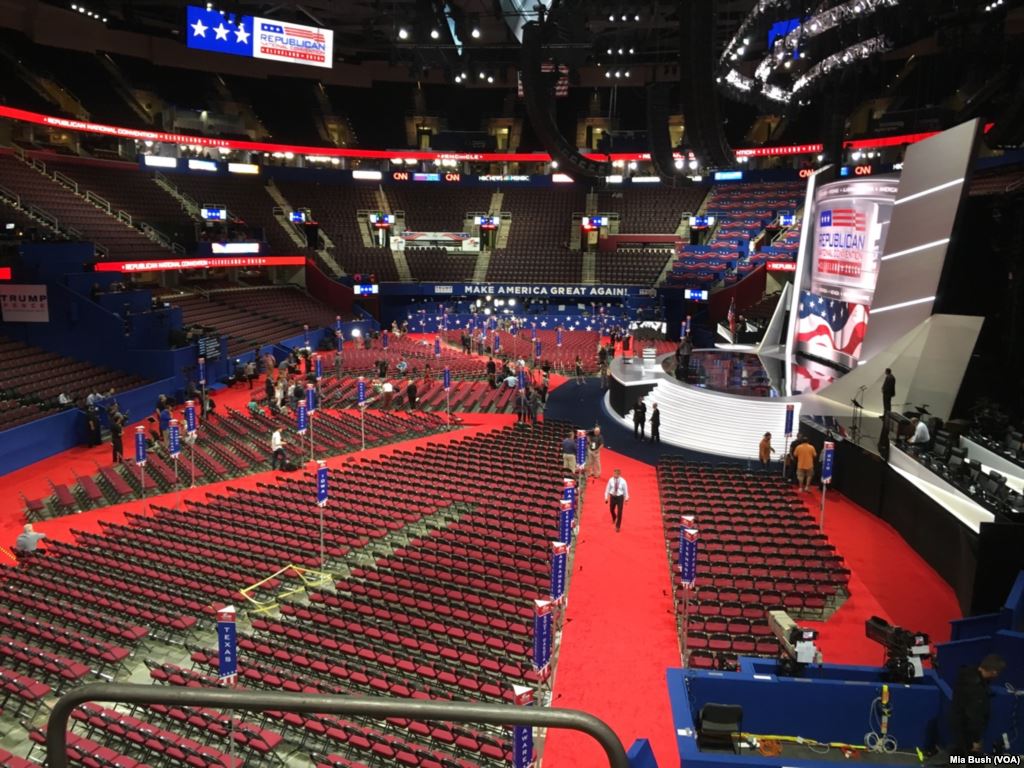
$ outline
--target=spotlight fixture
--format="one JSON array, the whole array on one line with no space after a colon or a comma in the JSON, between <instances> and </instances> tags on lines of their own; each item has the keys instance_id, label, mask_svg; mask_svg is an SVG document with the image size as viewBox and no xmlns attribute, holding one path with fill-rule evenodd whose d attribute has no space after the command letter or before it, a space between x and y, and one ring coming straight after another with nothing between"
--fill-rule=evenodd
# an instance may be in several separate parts
<instances>
[{"instance_id":1,"label":"spotlight fixture","mask_svg":"<svg viewBox=\"0 0 1024 768\"><path fill-rule=\"evenodd\" d=\"M678 170L682 170L684 166L684 162L681 158L677 158L674 162L674 167Z\"/></svg>"},{"instance_id":2,"label":"spotlight fixture","mask_svg":"<svg viewBox=\"0 0 1024 768\"><path fill-rule=\"evenodd\" d=\"M623 48L619 48L618 51L619 56L624 55L624 50Z\"/></svg>"},{"instance_id":3,"label":"spotlight fixture","mask_svg":"<svg viewBox=\"0 0 1024 768\"><path fill-rule=\"evenodd\" d=\"M612 48L608 48L606 52L609 56L613 54L613 50Z\"/></svg>"},{"instance_id":4,"label":"spotlight fixture","mask_svg":"<svg viewBox=\"0 0 1024 768\"><path fill-rule=\"evenodd\" d=\"M479 79L483 80L486 76L486 73L481 71L479 74Z\"/></svg>"},{"instance_id":5,"label":"spotlight fixture","mask_svg":"<svg viewBox=\"0 0 1024 768\"><path fill-rule=\"evenodd\" d=\"M481 32L479 28L474 26L471 31L471 37L478 40L481 36Z\"/></svg>"},{"instance_id":6,"label":"spotlight fixture","mask_svg":"<svg viewBox=\"0 0 1024 768\"><path fill-rule=\"evenodd\" d=\"M630 71L628 70L627 69L624 73L624 77L629 78L630 76Z\"/></svg>"},{"instance_id":7,"label":"spotlight fixture","mask_svg":"<svg viewBox=\"0 0 1024 768\"><path fill-rule=\"evenodd\" d=\"M552 160L550 164L551 168L556 169L560 166L557 160Z\"/></svg>"},{"instance_id":8,"label":"spotlight fixture","mask_svg":"<svg viewBox=\"0 0 1024 768\"><path fill-rule=\"evenodd\" d=\"M631 48L628 49L628 52L631 56L632 55L635 53L635 49L631 47Z\"/></svg>"},{"instance_id":9,"label":"spotlight fixture","mask_svg":"<svg viewBox=\"0 0 1024 768\"><path fill-rule=\"evenodd\" d=\"M688 165L689 165L690 170L696 170L699 166L698 162L695 158L694 160L690 160Z\"/></svg>"},{"instance_id":10,"label":"spotlight fixture","mask_svg":"<svg viewBox=\"0 0 1024 768\"><path fill-rule=\"evenodd\" d=\"M605 72L605 77L610 79L612 77L612 73L610 70Z\"/></svg>"},{"instance_id":11,"label":"spotlight fixture","mask_svg":"<svg viewBox=\"0 0 1024 768\"><path fill-rule=\"evenodd\" d=\"M621 21L624 22L628 21L628 15L624 14L621 17Z\"/></svg>"},{"instance_id":12,"label":"spotlight fixture","mask_svg":"<svg viewBox=\"0 0 1024 768\"><path fill-rule=\"evenodd\" d=\"M613 15L609 15L609 19L608 17L609 22L614 22L615 20L615 16Z\"/></svg>"},{"instance_id":13,"label":"spotlight fixture","mask_svg":"<svg viewBox=\"0 0 1024 768\"><path fill-rule=\"evenodd\" d=\"M493 76L489 76L487 77L487 81L489 84L493 84L494 80Z\"/></svg>"},{"instance_id":14,"label":"spotlight fixture","mask_svg":"<svg viewBox=\"0 0 1024 768\"><path fill-rule=\"evenodd\" d=\"M432 39L436 40L440 38L440 33L436 28L431 30L430 35Z\"/></svg>"},{"instance_id":15,"label":"spotlight fixture","mask_svg":"<svg viewBox=\"0 0 1024 768\"><path fill-rule=\"evenodd\" d=\"M462 76L460 75L456 75L454 79L455 83L457 83L457 84L462 82Z\"/></svg>"},{"instance_id":16,"label":"spotlight fixture","mask_svg":"<svg viewBox=\"0 0 1024 768\"><path fill-rule=\"evenodd\" d=\"M409 35L408 31L403 27L399 29L397 35L400 40L404 40L408 39Z\"/></svg>"},{"instance_id":17,"label":"spotlight fixture","mask_svg":"<svg viewBox=\"0 0 1024 768\"><path fill-rule=\"evenodd\" d=\"M640 20L640 15L638 14L637 13L634 17L634 22L639 22Z\"/></svg>"}]
</instances>

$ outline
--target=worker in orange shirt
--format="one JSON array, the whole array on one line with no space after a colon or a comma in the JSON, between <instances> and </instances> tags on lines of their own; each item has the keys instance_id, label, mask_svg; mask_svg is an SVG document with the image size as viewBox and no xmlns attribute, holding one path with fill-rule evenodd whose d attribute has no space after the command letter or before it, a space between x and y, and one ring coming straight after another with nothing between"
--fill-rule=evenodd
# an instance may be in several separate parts
<instances>
[{"instance_id":1,"label":"worker in orange shirt","mask_svg":"<svg viewBox=\"0 0 1024 768\"><path fill-rule=\"evenodd\" d=\"M796 473L797 483L801 490L806 492L810 490L810 484L814 475L817 452L814 446L804 438L800 438L801 442L794 448L793 453L796 460Z\"/></svg>"}]
</instances>

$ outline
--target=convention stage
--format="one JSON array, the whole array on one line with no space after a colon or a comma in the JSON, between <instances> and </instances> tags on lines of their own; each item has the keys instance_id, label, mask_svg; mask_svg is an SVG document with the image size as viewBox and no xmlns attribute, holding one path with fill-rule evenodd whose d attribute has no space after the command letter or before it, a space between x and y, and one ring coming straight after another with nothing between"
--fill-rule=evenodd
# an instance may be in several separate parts
<instances>
[{"instance_id":1,"label":"convention stage","mask_svg":"<svg viewBox=\"0 0 1024 768\"><path fill-rule=\"evenodd\" d=\"M825 416L850 416L853 408L816 397L815 391L841 372L803 359L788 366L784 360L739 350L700 349L692 352L686 382L675 378L675 357L671 353L652 360L628 357L615 359L610 366L610 384L606 406L611 416L627 427L632 428L632 409L641 400L646 400L649 418L651 405L657 402L661 416L661 438L664 443L694 451L745 460L756 460L759 443L765 432L772 432L775 451L783 452L787 406L792 405L794 430L802 413ZM788 378L795 387L805 388L798 395L782 396Z\"/></svg>"},{"instance_id":2,"label":"convention stage","mask_svg":"<svg viewBox=\"0 0 1024 768\"><path fill-rule=\"evenodd\" d=\"M858 390L844 380L865 373L866 365L825 385L805 376L806 363L798 358L788 365L783 358L755 354L749 350L694 350L686 382L675 379L675 357L615 359L611 365L609 390L603 403L607 416L628 430L633 428L632 410L640 400L646 401L649 419L652 405L657 402L661 416L660 438L665 445L756 465L759 443L765 432L772 432L776 460L785 452L786 407L793 405L793 432L806 436L821 451L825 439L835 440L833 487L892 526L955 591L964 613L991 610L993 595L1005 594L1021 565L1019 552L1024 551L1024 526L999 519L893 444L886 459L879 454L878 439L882 429L881 413L871 409L873 395L869 389L856 433L851 434L855 413L848 399L839 400ZM982 457L977 445L968 447L989 466L1000 466L995 455ZM799 381L806 391L787 396L784 374L793 377L788 388L793 390ZM935 410L947 415L944 404Z\"/></svg>"}]
</instances>

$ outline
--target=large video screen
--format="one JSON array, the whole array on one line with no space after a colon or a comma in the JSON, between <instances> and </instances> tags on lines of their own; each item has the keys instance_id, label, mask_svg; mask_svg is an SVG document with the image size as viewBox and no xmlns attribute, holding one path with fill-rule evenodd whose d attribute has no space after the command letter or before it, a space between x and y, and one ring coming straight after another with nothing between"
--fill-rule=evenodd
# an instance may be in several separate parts
<instances>
[{"instance_id":1,"label":"large video screen","mask_svg":"<svg viewBox=\"0 0 1024 768\"><path fill-rule=\"evenodd\" d=\"M859 358L868 322L884 246L898 185L897 179L881 178L833 182L819 187L815 194L813 214L804 219L813 227L809 290L801 291L796 332L796 349L805 353L845 367L852 367Z\"/></svg>"},{"instance_id":2,"label":"large video screen","mask_svg":"<svg viewBox=\"0 0 1024 768\"><path fill-rule=\"evenodd\" d=\"M251 16L227 14L209 4L205 7L187 6L187 47L227 54L328 68L333 66L333 30Z\"/></svg>"}]
</instances>

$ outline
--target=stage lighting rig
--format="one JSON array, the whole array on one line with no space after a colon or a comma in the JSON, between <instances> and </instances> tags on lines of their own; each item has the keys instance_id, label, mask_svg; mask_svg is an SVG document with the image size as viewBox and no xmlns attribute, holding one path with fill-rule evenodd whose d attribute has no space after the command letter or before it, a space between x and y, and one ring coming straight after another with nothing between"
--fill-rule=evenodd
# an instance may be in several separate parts
<instances>
[{"instance_id":1,"label":"stage lighting rig","mask_svg":"<svg viewBox=\"0 0 1024 768\"><path fill-rule=\"evenodd\" d=\"M815 643L818 634L816 630L802 628L784 611L768 611L768 622L773 635L779 640L782 650L779 662L778 674L786 676L799 676L807 664L821 663L822 659L821 653Z\"/></svg>"},{"instance_id":2,"label":"stage lighting rig","mask_svg":"<svg viewBox=\"0 0 1024 768\"><path fill-rule=\"evenodd\" d=\"M923 661L931 657L929 635L919 632L912 632L890 624L882 618L875 616L865 622L865 633L867 638L883 646L886 651L885 667L891 682L900 683L910 683L923 676Z\"/></svg>"}]
</instances>

